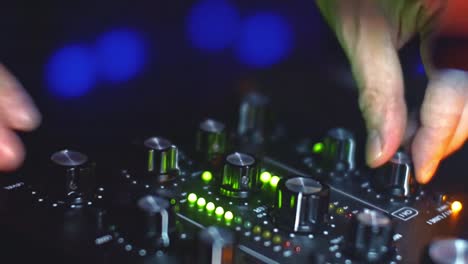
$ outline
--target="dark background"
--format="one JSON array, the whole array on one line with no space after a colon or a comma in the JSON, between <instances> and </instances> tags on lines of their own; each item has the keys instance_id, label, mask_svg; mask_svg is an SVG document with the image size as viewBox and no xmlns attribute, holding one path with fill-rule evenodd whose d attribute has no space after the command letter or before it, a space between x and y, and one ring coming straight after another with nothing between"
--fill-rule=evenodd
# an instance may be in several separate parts
<instances>
[{"instance_id":1,"label":"dark background","mask_svg":"<svg viewBox=\"0 0 468 264\"><path fill-rule=\"evenodd\" d=\"M14 73L34 99L43 116L43 123L37 131L23 135L30 159L41 150L68 147L82 148L91 145L104 151L110 146L115 147L131 138L146 135L162 135L178 143L188 144L193 141L196 124L207 116L225 121L230 127L234 127L239 99L244 92L251 89L257 89L271 96L278 118L285 122L290 133L296 135L318 137L331 127L342 126L353 130L358 138L361 160L365 133L363 122L357 104L356 89L345 57L332 33L322 19L313 0L286 1L282 0L269 0L231 1L242 21L260 12L272 12L282 17L291 30L291 49L282 59L264 67L253 67L239 60L235 53L236 38L223 49L215 51L203 50L193 44L187 33L188 16L199 1L177 1L169 0L31 1L2 1L0 8L0 61ZM54 52L71 43L93 43L102 33L121 27L137 30L145 40L146 54L145 66L132 78L121 82L97 82L90 91L80 96L68 98L54 94L49 88L46 79L46 65ZM416 39L401 51L410 111L418 108L427 81L421 68ZM455 193L466 193L464 186L468 179L463 162L467 160L468 151L467 147L443 162L436 178L431 184L440 190Z\"/></svg>"}]
</instances>

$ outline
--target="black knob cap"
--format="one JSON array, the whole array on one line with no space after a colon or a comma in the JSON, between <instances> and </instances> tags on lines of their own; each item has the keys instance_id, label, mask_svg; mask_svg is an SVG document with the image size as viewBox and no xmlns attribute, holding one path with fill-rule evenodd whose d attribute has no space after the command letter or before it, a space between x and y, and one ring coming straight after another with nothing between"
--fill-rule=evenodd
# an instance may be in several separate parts
<instances>
[{"instance_id":1,"label":"black knob cap","mask_svg":"<svg viewBox=\"0 0 468 264\"><path fill-rule=\"evenodd\" d=\"M91 194L95 187L94 174L94 167L88 164L88 158L85 154L75 151L66 149L54 153L51 157L52 165L51 171L49 171L50 175L50 179L48 185L48 192L50 196L58 195L58 199L65 197L68 201L77 205L85 202L87 196Z\"/></svg>"},{"instance_id":2,"label":"black knob cap","mask_svg":"<svg viewBox=\"0 0 468 264\"><path fill-rule=\"evenodd\" d=\"M177 147L172 144L169 140L159 137L153 137L148 139L144 141L144 146L146 150L146 160L145 169L146 173L155 178L160 182L164 182L172 180L177 176L179 172L178 161L178 152Z\"/></svg>"},{"instance_id":3,"label":"black knob cap","mask_svg":"<svg viewBox=\"0 0 468 264\"><path fill-rule=\"evenodd\" d=\"M347 235L346 240L348 253L358 259L367 262L374 263L378 262L380 263L389 257L391 253L391 243L393 235L393 228L392 223L389 217L377 211L366 209L354 216L351 222L351 226Z\"/></svg>"},{"instance_id":4,"label":"black knob cap","mask_svg":"<svg viewBox=\"0 0 468 264\"><path fill-rule=\"evenodd\" d=\"M323 166L325 169L337 171L347 171L355 169L355 155L356 145L354 137L352 133L345 129L341 128L336 128L329 131L328 132L324 140L323 161Z\"/></svg>"},{"instance_id":5,"label":"black knob cap","mask_svg":"<svg viewBox=\"0 0 468 264\"><path fill-rule=\"evenodd\" d=\"M412 162L410 156L405 153L401 151L398 151L391 160L378 169L376 173L377 174L374 180L375 181L376 189L381 192L384 192L393 197L399 198L403 198L412 196L416 191L417 187L417 183L414 176L413 167Z\"/></svg>"},{"instance_id":6,"label":"black knob cap","mask_svg":"<svg viewBox=\"0 0 468 264\"><path fill-rule=\"evenodd\" d=\"M223 228L211 226L199 232L199 247L197 259L200 264L208 263L215 264L230 264L234 263L235 243L235 237L233 233L229 230Z\"/></svg>"},{"instance_id":7,"label":"black knob cap","mask_svg":"<svg viewBox=\"0 0 468 264\"><path fill-rule=\"evenodd\" d=\"M329 202L329 188L319 182L309 178L301 177L296 177L280 181L279 185L276 192L275 208L273 214L274 221L278 227L285 229L292 232L303 232L307 233L314 232L321 228L326 221Z\"/></svg>"},{"instance_id":8,"label":"black knob cap","mask_svg":"<svg viewBox=\"0 0 468 264\"><path fill-rule=\"evenodd\" d=\"M138 200L136 208L133 215L132 214L133 221L129 222L128 230L131 235L133 242L143 248L150 249L163 249L169 247L171 243L171 236L175 229L175 221L174 212L170 204L166 199L157 196L147 195Z\"/></svg>"},{"instance_id":9,"label":"black knob cap","mask_svg":"<svg viewBox=\"0 0 468 264\"><path fill-rule=\"evenodd\" d=\"M207 162L211 161L216 160L220 157L225 154L226 148L226 133L224 124L221 123L212 119L208 119L200 123L197 134L196 143L196 150L201 157L203 162Z\"/></svg>"},{"instance_id":10,"label":"black knob cap","mask_svg":"<svg viewBox=\"0 0 468 264\"><path fill-rule=\"evenodd\" d=\"M431 242L429 246L425 250L422 258L420 263L429 264L438 264L461 263L468 263L468 241L461 239L442 239Z\"/></svg>"},{"instance_id":11,"label":"black knob cap","mask_svg":"<svg viewBox=\"0 0 468 264\"><path fill-rule=\"evenodd\" d=\"M246 95L243 99L241 103L239 111L238 136L242 137L246 141L251 143L258 144L262 143L265 139L267 132L269 128L269 114L268 110L269 100L266 96L254 92Z\"/></svg>"},{"instance_id":12,"label":"black knob cap","mask_svg":"<svg viewBox=\"0 0 468 264\"><path fill-rule=\"evenodd\" d=\"M220 189L220 193L226 196L236 198L247 198L251 193L256 191L259 187L259 167L256 160L252 155L236 152L228 155L225 159L225 164L223 170L223 174Z\"/></svg>"}]
</instances>

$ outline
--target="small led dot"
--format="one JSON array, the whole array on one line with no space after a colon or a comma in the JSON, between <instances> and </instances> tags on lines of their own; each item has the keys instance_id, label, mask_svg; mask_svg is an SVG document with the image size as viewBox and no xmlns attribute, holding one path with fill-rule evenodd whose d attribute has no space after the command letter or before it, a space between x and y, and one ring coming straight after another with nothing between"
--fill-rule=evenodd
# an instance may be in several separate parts
<instances>
[{"instance_id":1,"label":"small led dot","mask_svg":"<svg viewBox=\"0 0 468 264\"><path fill-rule=\"evenodd\" d=\"M252 225L250 221L245 221L244 224L244 228L248 229L252 227Z\"/></svg>"},{"instance_id":2,"label":"small led dot","mask_svg":"<svg viewBox=\"0 0 468 264\"><path fill-rule=\"evenodd\" d=\"M336 209L336 213L340 215L344 213L345 210L342 208L340 207Z\"/></svg>"},{"instance_id":3,"label":"small led dot","mask_svg":"<svg viewBox=\"0 0 468 264\"><path fill-rule=\"evenodd\" d=\"M278 176L272 176L269 183L270 183L270 186L276 188L280 180L280 177Z\"/></svg>"},{"instance_id":4,"label":"small led dot","mask_svg":"<svg viewBox=\"0 0 468 264\"><path fill-rule=\"evenodd\" d=\"M209 171L204 171L201 176L202 180L205 182L210 182L212 180L213 176L211 172Z\"/></svg>"},{"instance_id":5,"label":"small led dot","mask_svg":"<svg viewBox=\"0 0 468 264\"><path fill-rule=\"evenodd\" d=\"M313 145L313 150L312 148L313 153L320 153L322 152L324 148L324 144L321 142L319 142Z\"/></svg>"},{"instance_id":6,"label":"small led dot","mask_svg":"<svg viewBox=\"0 0 468 264\"><path fill-rule=\"evenodd\" d=\"M263 229L259 226L257 225L253 227L252 232L255 234L260 234L262 230Z\"/></svg>"},{"instance_id":7,"label":"small led dot","mask_svg":"<svg viewBox=\"0 0 468 264\"><path fill-rule=\"evenodd\" d=\"M226 211L224 215L225 220L227 221L231 221L234 217L233 213L230 211Z\"/></svg>"},{"instance_id":8,"label":"small led dot","mask_svg":"<svg viewBox=\"0 0 468 264\"><path fill-rule=\"evenodd\" d=\"M198 198L197 202L197 206L202 208L206 205L206 201L203 197L199 197L201 198Z\"/></svg>"},{"instance_id":9,"label":"small led dot","mask_svg":"<svg viewBox=\"0 0 468 264\"><path fill-rule=\"evenodd\" d=\"M262 236L263 239L270 239L272 237L272 233L268 230L264 230L266 231L263 231Z\"/></svg>"},{"instance_id":10,"label":"small led dot","mask_svg":"<svg viewBox=\"0 0 468 264\"><path fill-rule=\"evenodd\" d=\"M272 176L271 173L270 173L267 171L263 172L262 172L260 176L260 179L262 183L268 183L270 180Z\"/></svg>"},{"instance_id":11,"label":"small led dot","mask_svg":"<svg viewBox=\"0 0 468 264\"><path fill-rule=\"evenodd\" d=\"M215 210L215 204L212 202L208 202L206 205L206 210L209 212L211 212Z\"/></svg>"},{"instance_id":12,"label":"small led dot","mask_svg":"<svg viewBox=\"0 0 468 264\"><path fill-rule=\"evenodd\" d=\"M224 210L223 207L218 206L215 210L215 212L216 216L220 217L224 214Z\"/></svg>"},{"instance_id":13,"label":"small led dot","mask_svg":"<svg viewBox=\"0 0 468 264\"><path fill-rule=\"evenodd\" d=\"M276 244L280 244L282 241L282 239L280 235L274 235L272 238L273 243Z\"/></svg>"},{"instance_id":14,"label":"small led dot","mask_svg":"<svg viewBox=\"0 0 468 264\"><path fill-rule=\"evenodd\" d=\"M195 203L197 200L197 195L193 193L191 193L187 196L189 197L187 198L190 203Z\"/></svg>"}]
</instances>

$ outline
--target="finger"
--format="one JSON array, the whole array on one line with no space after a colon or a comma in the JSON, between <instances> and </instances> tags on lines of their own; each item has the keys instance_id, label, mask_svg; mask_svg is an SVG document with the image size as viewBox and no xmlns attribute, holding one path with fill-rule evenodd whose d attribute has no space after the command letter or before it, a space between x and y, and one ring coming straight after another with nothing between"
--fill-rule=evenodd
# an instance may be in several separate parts
<instances>
[{"instance_id":1,"label":"finger","mask_svg":"<svg viewBox=\"0 0 468 264\"><path fill-rule=\"evenodd\" d=\"M7 126L11 128L25 131L34 129L39 125L41 117L39 113L31 99L24 90L19 82L0 64L0 120Z\"/></svg>"},{"instance_id":2,"label":"finger","mask_svg":"<svg viewBox=\"0 0 468 264\"><path fill-rule=\"evenodd\" d=\"M466 141L468 137L468 104L466 104L464 108L464 110L461 116L460 121L452 139L452 140L448 146L444 154L444 158L457 150L463 146Z\"/></svg>"},{"instance_id":3,"label":"finger","mask_svg":"<svg viewBox=\"0 0 468 264\"><path fill-rule=\"evenodd\" d=\"M398 148L403 138L406 125L406 106L404 102L402 72L391 28L374 1L318 1L319 5L335 31L351 63L352 69L359 88L359 104L365 120L368 132L368 138L366 148L366 159L369 166L374 167L380 166L391 158ZM335 13L331 13L330 5L334 5Z\"/></svg>"},{"instance_id":4,"label":"finger","mask_svg":"<svg viewBox=\"0 0 468 264\"><path fill-rule=\"evenodd\" d=\"M431 77L421 109L420 120L421 118L421 126L415 136L412 146L413 159L416 175L416 179L421 183L427 183L432 177L439 163L452 140L459 123L466 104L468 77L467 73L459 70L444 70L436 73Z\"/></svg>"},{"instance_id":5,"label":"finger","mask_svg":"<svg viewBox=\"0 0 468 264\"><path fill-rule=\"evenodd\" d=\"M0 125L0 171L9 171L18 168L24 159L24 151L21 142L17 136L9 129Z\"/></svg>"}]
</instances>

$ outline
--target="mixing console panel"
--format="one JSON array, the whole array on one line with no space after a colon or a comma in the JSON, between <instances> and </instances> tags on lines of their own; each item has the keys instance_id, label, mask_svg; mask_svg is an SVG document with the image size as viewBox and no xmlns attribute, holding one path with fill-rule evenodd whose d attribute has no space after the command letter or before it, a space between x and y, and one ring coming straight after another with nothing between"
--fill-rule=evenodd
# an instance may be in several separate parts
<instances>
[{"instance_id":1,"label":"mixing console panel","mask_svg":"<svg viewBox=\"0 0 468 264\"><path fill-rule=\"evenodd\" d=\"M342 128L333 128L320 140L272 137L267 116L269 100L258 94L250 94L241 103L237 131L231 134L223 123L209 118L201 122L196 133L194 147L183 148L163 137L155 136L121 145L118 153L109 153L94 159L92 153L85 154L73 149L62 149L36 160L33 165L26 164L21 171L0 177L0 227L3 232L1 257L14 263L25 262L32 258L39 262L84 263L299 263L468 263L468 242L457 237L461 204L449 195L429 193L415 181L411 157L401 150L386 164L375 170L360 168L356 163L356 145L352 132Z\"/></svg>"}]
</instances>

